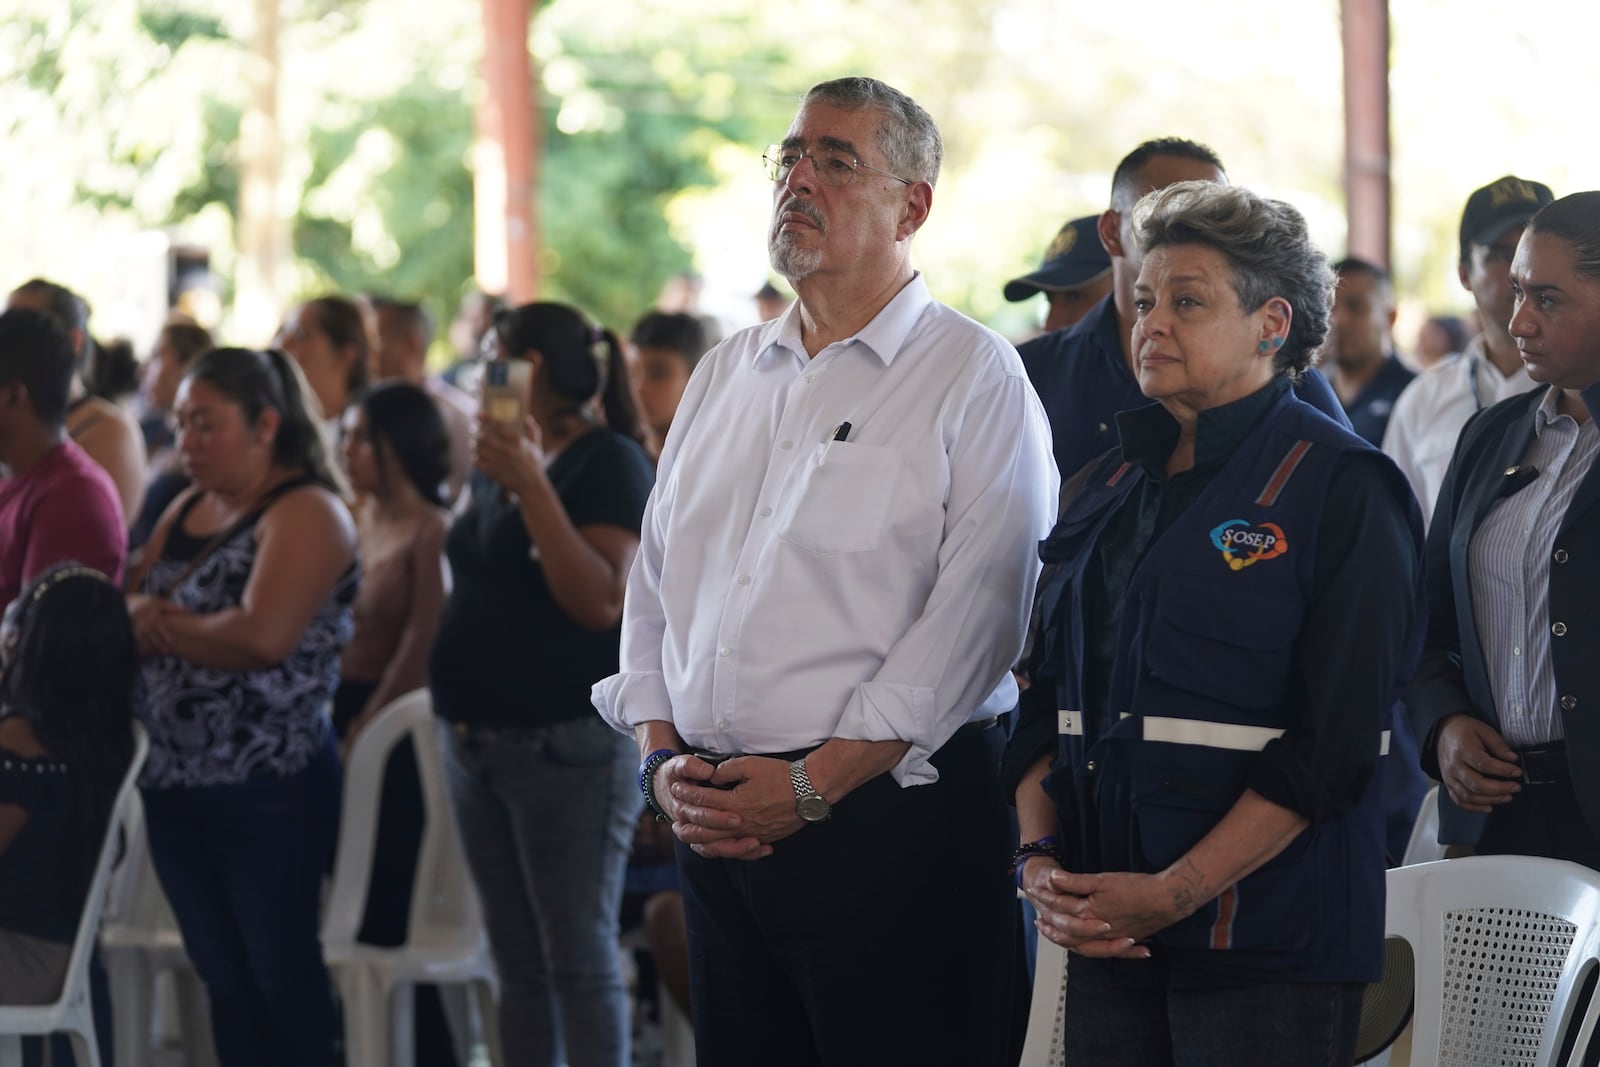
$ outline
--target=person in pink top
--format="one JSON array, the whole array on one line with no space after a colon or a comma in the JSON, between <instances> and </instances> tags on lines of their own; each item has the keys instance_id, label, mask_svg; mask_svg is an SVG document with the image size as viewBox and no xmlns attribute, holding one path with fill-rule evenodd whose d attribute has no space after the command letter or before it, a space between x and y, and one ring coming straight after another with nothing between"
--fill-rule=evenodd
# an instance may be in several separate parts
<instances>
[{"instance_id":1,"label":"person in pink top","mask_svg":"<svg viewBox=\"0 0 1600 1067\"><path fill-rule=\"evenodd\" d=\"M126 552L127 529L116 487L107 473L67 436L64 424L73 372L73 352L69 336L42 312L19 308L0 313L0 460L6 475L0 482L0 609L11 602L28 582L58 562L73 561L102 572L119 584Z\"/></svg>"}]
</instances>

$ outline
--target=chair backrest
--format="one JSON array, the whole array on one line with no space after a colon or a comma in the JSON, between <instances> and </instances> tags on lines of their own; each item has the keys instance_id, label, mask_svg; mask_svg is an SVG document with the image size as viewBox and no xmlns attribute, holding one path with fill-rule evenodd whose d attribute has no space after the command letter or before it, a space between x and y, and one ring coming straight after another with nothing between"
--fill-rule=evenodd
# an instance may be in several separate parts
<instances>
[{"instance_id":1,"label":"chair backrest","mask_svg":"<svg viewBox=\"0 0 1600 1067\"><path fill-rule=\"evenodd\" d=\"M122 827L123 849L110 877L102 919L102 930L136 931L145 936L176 931L176 921L153 866L141 796L136 789L130 795Z\"/></svg>"},{"instance_id":2,"label":"chair backrest","mask_svg":"<svg viewBox=\"0 0 1600 1067\"><path fill-rule=\"evenodd\" d=\"M136 721L132 725L134 736L134 751L127 770L116 794L108 818L99 856L75 937L68 972L68 979L63 991L65 995L72 984L74 975L87 975L88 959L93 949L106 899L111 872L116 859L120 828L126 820L136 787L136 782L149 751L148 736L142 724Z\"/></svg>"},{"instance_id":3,"label":"chair backrest","mask_svg":"<svg viewBox=\"0 0 1600 1067\"><path fill-rule=\"evenodd\" d=\"M443 770L429 691L420 689L401 696L384 708L356 738L347 759L337 855L322 935L324 945L353 943L361 924L370 879L384 775L389 756L400 742L409 737L414 747L423 796L425 817L412 896L407 939L412 947L422 943L441 950L467 950L478 945L483 936L479 902L467 868Z\"/></svg>"},{"instance_id":4,"label":"chair backrest","mask_svg":"<svg viewBox=\"0 0 1600 1067\"><path fill-rule=\"evenodd\" d=\"M1591 998L1580 1024L1576 1018L1576 993L1600 963L1600 873L1573 863L1533 857L1487 855L1397 868L1388 871L1387 935L1408 941L1416 964L1416 1010L1413 1022L1413 1062L1446 1065L1554 1065L1568 1030L1577 1024L1581 1030L1570 1064L1578 1064L1593 1030L1600 997Z\"/></svg>"},{"instance_id":5,"label":"chair backrest","mask_svg":"<svg viewBox=\"0 0 1600 1067\"><path fill-rule=\"evenodd\" d=\"M1440 787L1436 785L1429 790L1422 802L1402 862L1402 866L1407 866L1444 859L1446 855L1446 846L1440 844L1438 840L1440 822L1439 811L1439 793Z\"/></svg>"}]
</instances>

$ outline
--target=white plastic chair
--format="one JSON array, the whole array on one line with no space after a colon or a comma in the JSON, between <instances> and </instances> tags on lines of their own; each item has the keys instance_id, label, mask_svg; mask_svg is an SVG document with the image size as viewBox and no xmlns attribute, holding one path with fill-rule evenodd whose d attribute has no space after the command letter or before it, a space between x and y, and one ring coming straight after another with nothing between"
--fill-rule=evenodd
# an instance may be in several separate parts
<instances>
[{"instance_id":1,"label":"white plastic chair","mask_svg":"<svg viewBox=\"0 0 1600 1067\"><path fill-rule=\"evenodd\" d=\"M1579 1026L1578 1039L1565 1067L1576 1067L1594 1031L1600 997L1592 997L1580 1022L1575 1013L1575 994L1600 963L1600 873L1573 863L1533 857L1470 857L1392 869L1388 873L1387 934L1409 943L1415 963L1415 1013L1412 1023L1412 1062L1467 1067L1502 1064L1559 1067L1557 1056L1569 1028Z\"/></svg>"},{"instance_id":2,"label":"white plastic chair","mask_svg":"<svg viewBox=\"0 0 1600 1067\"><path fill-rule=\"evenodd\" d=\"M662 1045L661 1052L661 1067L695 1067L697 1058L692 1020L681 1010L663 978L658 975L655 992L660 1015ZM634 959L636 952L649 952L648 937L643 927L639 926L624 932L619 939L623 971L630 987L637 983L637 971Z\"/></svg>"},{"instance_id":3,"label":"white plastic chair","mask_svg":"<svg viewBox=\"0 0 1600 1067\"><path fill-rule=\"evenodd\" d=\"M122 859L112 874L99 938L101 959L107 973L113 1016L114 1042L118 1067L150 1067L155 1062L152 1035L158 1004L155 996L158 976L170 973L176 984L185 1067L215 1067L216 1061L205 988L188 957L178 926L152 865L142 803L136 790L131 798L123 825L125 846Z\"/></svg>"},{"instance_id":4,"label":"white plastic chair","mask_svg":"<svg viewBox=\"0 0 1600 1067\"><path fill-rule=\"evenodd\" d=\"M1069 952L1041 935L1038 939L1032 991L1027 1027L1019 1067L1060 1067L1065 1057L1064 1030L1065 986Z\"/></svg>"},{"instance_id":5,"label":"white plastic chair","mask_svg":"<svg viewBox=\"0 0 1600 1067\"><path fill-rule=\"evenodd\" d=\"M493 1064L503 1067L494 1008L497 982L477 895L469 875L443 771L428 691L418 690L396 699L358 735L347 760L337 856L321 937L324 953L342 998L347 1062L365 1067L414 1067L413 1005L414 984L471 984ZM423 793L425 820L411 903L406 944L382 948L358 942L370 877L384 773L391 751L405 737L412 739Z\"/></svg>"},{"instance_id":6,"label":"white plastic chair","mask_svg":"<svg viewBox=\"0 0 1600 1067\"><path fill-rule=\"evenodd\" d=\"M1402 862L1402 867L1446 859L1446 846L1438 843L1440 819L1439 814L1439 796L1440 786L1435 785L1427 793L1420 807Z\"/></svg>"},{"instance_id":7,"label":"white plastic chair","mask_svg":"<svg viewBox=\"0 0 1600 1067\"><path fill-rule=\"evenodd\" d=\"M100 1067L89 989L89 963L105 900L108 883L117 850L118 828L124 820L137 777L148 753L148 738L141 724L133 724L135 745L132 760L114 799L104 839L76 933L61 994L53 1004L0 1007L0 1067L21 1067L21 1035L49 1035L60 1031L68 1034L78 1067Z\"/></svg>"},{"instance_id":8,"label":"white plastic chair","mask_svg":"<svg viewBox=\"0 0 1600 1067\"><path fill-rule=\"evenodd\" d=\"M1445 860L1448 847L1438 842L1440 820L1438 799L1440 787L1436 785L1429 790L1421 804L1401 865L1408 866ZM1408 1023L1390 1047L1363 1061L1370 1067L1407 1067L1412 1025Z\"/></svg>"}]
</instances>

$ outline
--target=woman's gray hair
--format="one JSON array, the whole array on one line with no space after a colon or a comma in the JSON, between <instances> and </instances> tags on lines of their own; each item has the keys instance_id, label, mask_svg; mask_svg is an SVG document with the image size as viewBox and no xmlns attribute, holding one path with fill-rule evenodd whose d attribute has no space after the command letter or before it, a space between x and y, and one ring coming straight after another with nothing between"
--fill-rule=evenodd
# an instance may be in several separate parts
<instances>
[{"instance_id":1,"label":"woman's gray hair","mask_svg":"<svg viewBox=\"0 0 1600 1067\"><path fill-rule=\"evenodd\" d=\"M1255 311L1276 296L1286 300L1292 312L1288 337L1274 357L1274 370L1296 380L1313 362L1327 334L1335 280L1325 255L1312 244L1303 215L1290 204L1257 195L1243 188L1204 181L1185 181L1149 193L1134 207L1133 226L1141 255L1164 245L1197 244L1213 248L1228 260L1237 299L1246 313Z\"/></svg>"},{"instance_id":2,"label":"woman's gray hair","mask_svg":"<svg viewBox=\"0 0 1600 1067\"><path fill-rule=\"evenodd\" d=\"M942 138L935 122L925 109L904 93L876 79L865 77L846 77L816 84L804 95L802 105L818 102L843 110L876 109L881 117L877 132L878 146L885 156L888 171L904 179L936 184L942 160L943 149Z\"/></svg>"}]
</instances>

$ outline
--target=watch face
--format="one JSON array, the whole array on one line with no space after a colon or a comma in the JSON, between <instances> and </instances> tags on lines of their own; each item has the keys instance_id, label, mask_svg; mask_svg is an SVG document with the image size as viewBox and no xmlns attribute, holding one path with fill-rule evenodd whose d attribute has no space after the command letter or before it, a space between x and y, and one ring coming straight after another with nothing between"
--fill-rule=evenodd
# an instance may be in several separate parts
<instances>
[{"instance_id":1,"label":"watch face","mask_svg":"<svg viewBox=\"0 0 1600 1067\"><path fill-rule=\"evenodd\" d=\"M800 798L797 803L797 812L803 820L810 822L819 822L827 819L831 813L831 806L824 798L816 794L811 794Z\"/></svg>"}]
</instances>

